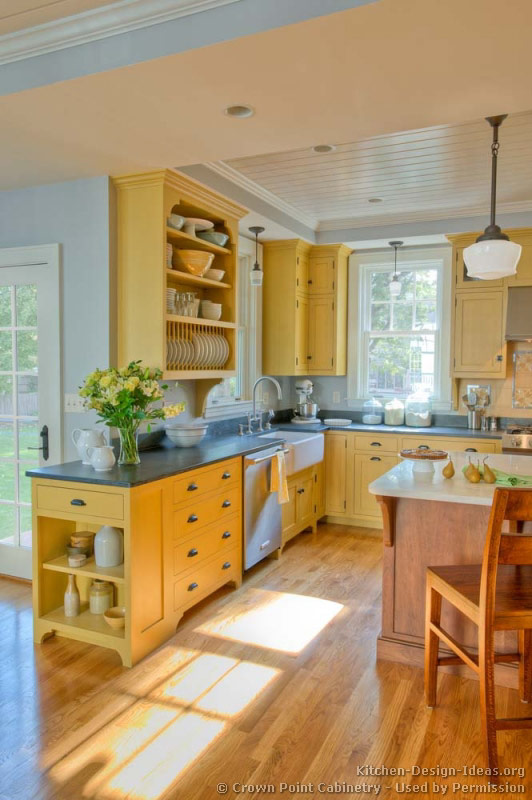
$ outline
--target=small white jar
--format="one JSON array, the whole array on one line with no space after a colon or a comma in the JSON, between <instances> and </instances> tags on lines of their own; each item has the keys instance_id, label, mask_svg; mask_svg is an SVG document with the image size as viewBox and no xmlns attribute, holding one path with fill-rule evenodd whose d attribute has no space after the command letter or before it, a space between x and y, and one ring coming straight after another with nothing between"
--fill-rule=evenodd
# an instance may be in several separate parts
<instances>
[{"instance_id":1,"label":"small white jar","mask_svg":"<svg viewBox=\"0 0 532 800\"><path fill-rule=\"evenodd\" d=\"M102 526L98 531L94 540L94 552L96 565L99 567L112 567L117 566L123 563L123 534L121 530L112 526Z\"/></svg>"}]
</instances>

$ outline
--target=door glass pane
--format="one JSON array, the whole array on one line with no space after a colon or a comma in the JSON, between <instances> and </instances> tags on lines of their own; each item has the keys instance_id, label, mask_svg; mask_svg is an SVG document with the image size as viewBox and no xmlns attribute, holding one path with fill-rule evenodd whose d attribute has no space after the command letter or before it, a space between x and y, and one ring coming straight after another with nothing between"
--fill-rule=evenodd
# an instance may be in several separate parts
<instances>
[{"instance_id":1,"label":"door glass pane","mask_svg":"<svg viewBox=\"0 0 532 800\"><path fill-rule=\"evenodd\" d=\"M15 486L14 463L13 461L2 460L4 461L0 461L0 501L6 501L15 502Z\"/></svg>"},{"instance_id":2,"label":"door glass pane","mask_svg":"<svg viewBox=\"0 0 532 800\"><path fill-rule=\"evenodd\" d=\"M19 375L17 378L17 404L19 416L38 416L38 377L34 375Z\"/></svg>"},{"instance_id":3,"label":"door glass pane","mask_svg":"<svg viewBox=\"0 0 532 800\"><path fill-rule=\"evenodd\" d=\"M18 426L18 458L23 459L30 460L34 462L38 461L38 451L29 448L39 447L39 426L38 421L19 421Z\"/></svg>"},{"instance_id":4,"label":"door glass pane","mask_svg":"<svg viewBox=\"0 0 532 800\"><path fill-rule=\"evenodd\" d=\"M12 288L8 286L0 286L0 327L12 326Z\"/></svg>"},{"instance_id":5,"label":"door glass pane","mask_svg":"<svg viewBox=\"0 0 532 800\"><path fill-rule=\"evenodd\" d=\"M17 331L17 371L37 371L37 332L24 330L22 331Z\"/></svg>"},{"instance_id":6,"label":"door glass pane","mask_svg":"<svg viewBox=\"0 0 532 800\"><path fill-rule=\"evenodd\" d=\"M0 416L9 415L13 415L13 380L11 375L0 375Z\"/></svg>"},{"instance_id":7,"label":"door glass pane","mask_svg":"<svg viewBox=\"0 0 532 800\"><path fill-rule=\"evenodd\" d=\"M0 458L13 458L15 454L14 437L14 424L12 420L0 420Z\"/></svg>"},{"instance_id":8,"label":"door glass pane","mask_svg":"<svg viewBox=\"0 0 532 800\"><path fill-rule=\"evenodd\" d=\"M32 541L32 511L31 506L25 505L21 505L19 508L19 519L20 541L20 545L23 547L31 547Z\"/></svg>"},{"instance_id":9,"label":"door glass pane","mask_svg":"<svg viewBox=\"0 0 532 800\"><path fill-rule=\"evenodd\" d=\"M19 476L18 480L19 494L19 502L31 503L31 479L25 475L26 470L36 467L35 464L27 463L21 462L23 463L19 463Z\"/></svg>"},{"instance_id":10,"label":"door glass pane","mask_svg":"<svg viewBox=\"0 0 532 800\"><path fill-rule=\"evenodd\" d=\"M0 371L12 371L12 334L10 330L5 331L0 331Z\"/></svg>"},{"instance_id":11,"label":"door glass pane","mask_svg":"<svg viewBox=\"0 0 532 800\"><path fill-rule=\"evenodd\" d=\"M18 544L18 538L16 520L16 504L5 504L0 502L0 544L5 545L13 545Z\"/></svg>"},{"instance_id":12,"label":"door glass pane","mask_svg":"<svg viewBox=\"0 0 532 800\"><path fill-rule=\"evenodd\" d=\"M35 285L23 285L16 287L16 318L18 327L37 327L37 291Z\"/></svg>"}]
</instances>

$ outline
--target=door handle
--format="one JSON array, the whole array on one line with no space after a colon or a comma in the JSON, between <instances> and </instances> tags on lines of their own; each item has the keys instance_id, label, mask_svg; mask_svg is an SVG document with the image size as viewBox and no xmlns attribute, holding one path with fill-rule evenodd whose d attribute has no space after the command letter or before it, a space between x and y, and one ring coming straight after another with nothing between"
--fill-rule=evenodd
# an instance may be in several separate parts
<instances>
[{"instance_id":1,"label":"door handle","mask_svg":"<svg viewBox=\"0 0 532 800\"><path fill-rule=\"evenodd\" d=\"M305 492L305 489L303 488L301 488L296 491L298 492L296 493L301 494Z\"/></svg>"},{"instance_id":2,"label":"door handle","mask_svg":"<svg viewBox=\"0 0 532 800\"><path fill-rule=\"evenodd\" d=\"M39 435L42 441L42 447L27 447L28 450L42 451L43 457L45 461L49 459L49 430L47 426L48 425L44 425L41 430Z\"/></svg>"},{"instance_id":3,"label":"door handle","mask_svg":"<svg viewBox=\"0 0 532 800\"><path fill-rule=\"evenodd\" d=\"M370 446L372 446L379 447L383 445L379 442L375 441L376 442L371 442Z\"/></svg>"},{"instance_id":4,"label":"door handle","mask_svg":"<svg viewBox=\"0 0 532 800\"><path fill-rule=\"evenodd\" d=\"M369 459L372 461L381 461L381 458L376 456L374 456Z\"/></svg>"},{"instance_id":5,"label":"door handle","mask_svg":"<svg viewBox=\"0 0 532 800\"><path fill-rule=\"evenodd\" d=\"M71 505L78 506L85 506L86 504L86 502L85 501L81 499L76 498L71 500Z\"/></svg>"}]
</instances>

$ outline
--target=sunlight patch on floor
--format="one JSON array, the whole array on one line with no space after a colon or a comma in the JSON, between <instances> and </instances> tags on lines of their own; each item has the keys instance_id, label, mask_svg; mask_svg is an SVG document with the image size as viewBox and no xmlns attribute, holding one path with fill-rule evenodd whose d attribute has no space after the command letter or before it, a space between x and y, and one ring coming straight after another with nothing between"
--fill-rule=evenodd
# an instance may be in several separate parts
<instances>
[{"instance_id":1,"label":"sunlight patch on floor","mask_svg":"<svg viewBox=\"0 0 532 800\"><path fill-rule=\"evenodd\" d=\"M342 604L319 598L309 596L263 590L251 590L247 595L246 606L239 612L226 616L220 615L195 630L200 633L289 653L296 654L312 641L343 608Z\"/></svg>"}]
</instances>

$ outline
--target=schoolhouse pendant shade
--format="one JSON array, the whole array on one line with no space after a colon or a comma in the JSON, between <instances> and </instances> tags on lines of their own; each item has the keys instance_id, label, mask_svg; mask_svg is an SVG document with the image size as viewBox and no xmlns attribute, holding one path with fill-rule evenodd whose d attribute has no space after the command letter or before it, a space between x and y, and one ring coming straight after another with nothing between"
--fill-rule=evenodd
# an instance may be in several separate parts
<instances>
[{"instance_id":1,"label":"schoolhouse pendant shade","mask_svg":"<svg viewBox=\"0 0 532 800\"><path fill-rule=\"evenodd\" d=\"M520 245L510 241L508 237L495 222L496 199L497 163L499 147L498 130L507 115L499 115L485 118L493 130L492 146L491 202L490 223L482 235L478 237L474 244L464 249L463 254L468 276L476 279L491 280L507 277L515 274L522 249Z\"/></svg>"},{"instance_id":2,"label":"schoolhouse pendant shade","mask_svg":"<svg viewBox=\"0 0 532 800\"><path fill-rule=\"evenodd\" d=\"M398 247L402 246L403 242L395 240L389 242L389 245L394 248L394 272L391 280L389 284L389 290L392 300L396 298L401 292L401 284L397 270L397 251Z\"/></svg>"}]
</instances>

